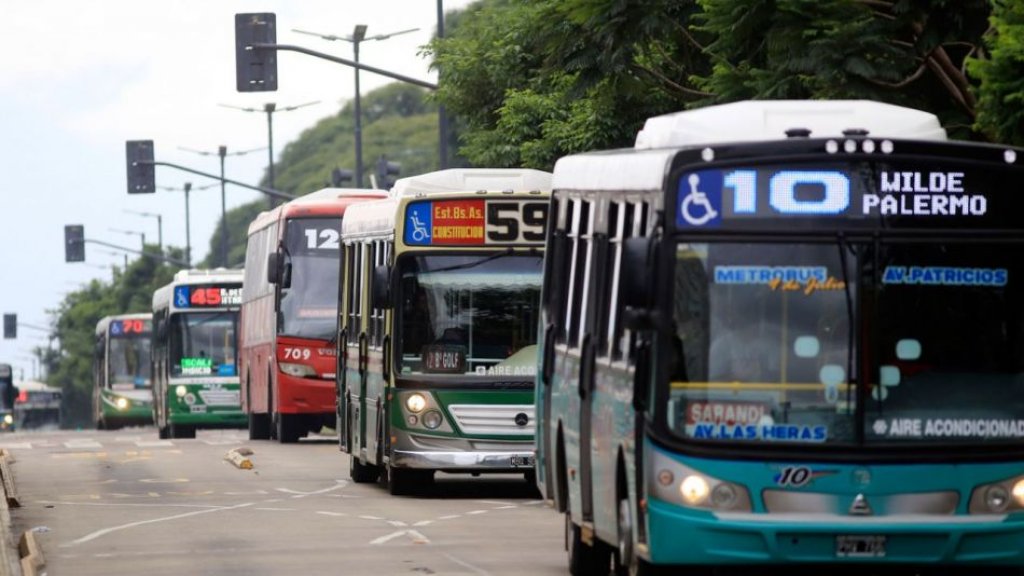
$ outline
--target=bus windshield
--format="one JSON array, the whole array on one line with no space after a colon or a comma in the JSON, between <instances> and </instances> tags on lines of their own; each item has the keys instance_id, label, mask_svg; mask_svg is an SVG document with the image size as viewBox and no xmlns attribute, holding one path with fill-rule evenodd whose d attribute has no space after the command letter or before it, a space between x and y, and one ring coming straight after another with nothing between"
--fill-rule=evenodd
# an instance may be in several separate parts
<instances>
[{"instance_id":1,"label":"bus windshield","mask_svg":"<svg viewBox=\"0 0 1024 576\"><path fill-rule=\"evenodd\" d=\"M291 265L291 283L289 289L282 289L280 308L284 317L280 329L281 334L305 338L330 339L336 332L340 250L339 246L340 218L302 218L288 221L285 242Z\"/></svg>"},{"instance_id":2,"label":"bus windshield","mask_svg":"<svg viewBox=\"0 0 1024 576\"><path fill-rule=\"evenodd\" d=\"M116 390L147 389L151 387L151 370L150 349L151 343L148 333L130 336L118 336L112 335L109 342L108 363L108 382L111 388Z\"/></svg>"},{"instance_id":3,"label":"bus windshield","mask_svg":"<svg viewBox=\"0 0 1024 576\"><path fill-rule=\"evenodd\" d=\"M676 251L675 294L676 353L667 410L669 427L683 438L708 441L873 444L1019 441L1024 435L1024 289L1014 280L1024 273L1019 244L881 243L874 245L734 243L679 244ZM866 404L857 411L858 384ZM859 326L857 339L851 337L851 326ZM871 370L859 378L857 366ZM859 437L857 417L864 417Z\"/></svg>"},{"instance_id":4,"label":"bus windshield","mask_svg":"<svg viewBox=\"0 0 1024 576\"><path fill-rule=\"evenodd\" d=\"M237 311L223 311L221 312L181 313L172 315L170 322L170 371L172 376L237 376L237 352L236 343Z\"/></svg>"},{"instance_id":5,"label":"bus windshield","mask_svg":"<svg viewBox=\"0 0 1024 576\"><path fill-rule=\"evenodd\" d=\"M494 254L408 256L399 260L401 284L401 373L406 374L465 374L533 377L535 371L537 326L542 275L542 255L530 253L499 252Z\"/></svg>"}]
</instances>

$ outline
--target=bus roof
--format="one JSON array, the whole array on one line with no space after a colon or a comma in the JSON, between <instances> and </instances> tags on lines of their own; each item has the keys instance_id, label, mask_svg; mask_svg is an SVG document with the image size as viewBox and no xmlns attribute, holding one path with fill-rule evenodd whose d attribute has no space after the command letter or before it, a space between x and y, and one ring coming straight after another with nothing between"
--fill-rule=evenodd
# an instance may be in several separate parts
<instances>
[{"instance_id":1,"label":"bus roof","mask_svg":"<svg viewBox=\"0 0 1024 576\"><path fill-rule=\"evenodd\" d=\"M361 203L351 206L342 222L342 235L350 237L394 233L399 211L403 202L429 196L442 196L454 199L462 198L473 199L512 192L550 192L552 174L540 170L526 169L459 168L442 170L397 180L388 199Z\"/></svg>"},{"instance_id":2,"label":"bus roof","mask_svg":"<svg viewBox=\"0 0 1024 576\"><path fill-rule=\"evenodd\" d=\"M248 235L258 231L283 218L323 216L341 216L346 210L349 205L368 199L375 199L386 198L388 194L385 190L354 188L325 188L297 198L267 211L262 212L249 224Z\"/></svg>"},{"instance_id":3,"label":"bus roof","mask_svg":"<svg viewBox=\"0 0 1024 576\"><path fill-rule=\"evenodd\" d=\"M116 320L133 320L138 319L143 320L152 319L152 312L143 312L141 313L132 313L106 316L98 321L96 326L95 333L97 336L105 334L111 323Z\"/></svg>"},{"instance_id":4,"label":"bus roof","mask_svg":"<svg viewBox=\"0 0 1024 576\"><path fill-rule=\"evenodd\" d=\"M538 190L551 191L551 174L540 170L527 169L459 168L442 170L400 179L395 184L391 191L392 196L402 197L417 196L442 192L469 191L503 191L507 190L520 191Z\"/></svg>"},{"instance_id":5,"label":"bus roof","mask_svg":"<svg viewBox=\"0 0 1024 576\"><path fill-rule=\"evenodd\" d=\"M785 139L787 130L806 129L813 138L842 137L847 130L866 130L868 136L922 140L946 140L946 133L935 115L920 110L866 100L763 100L736 102L680 112L649 118L636 137L635 149L646 149Z\"/></svg>"},{"instance_id":6,"label":"bus roof","mask_svg":"<svg viewBox=\"0 0 1024 576\"><path fill-rule=\"evenodd\" d=\"M946 134L935 115L919 110L866 100L801 101L797 100L738 102L685 111L649 118L638 134L633 148L577 154L560 158L555 165L552 186L557 190L653 191L662 188L671 163L678 149L734 143L789 139L786 131L793 129L806 129L814 138L843 137L846 130L866 130L869 136L926 140L946 140Z\"/></svg>"}]
</instances>

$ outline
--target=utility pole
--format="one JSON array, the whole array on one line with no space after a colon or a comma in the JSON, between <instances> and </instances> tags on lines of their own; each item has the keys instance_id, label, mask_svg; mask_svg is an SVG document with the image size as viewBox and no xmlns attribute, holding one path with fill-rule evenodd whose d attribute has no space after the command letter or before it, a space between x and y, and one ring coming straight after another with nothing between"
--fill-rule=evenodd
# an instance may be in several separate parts
<instances>
[{"instance_id":1,"label":"utility pole","mask_svg":"<svg viewBox=\"0 0 1024 576\"><path fill-rule=\"evenodd\" d=\"M328 41L335 41L340 40L352 43L353 47L354 76L355 84L354 113L355 161L355 187L360 189L364 186L363 181L362 136L360 76L359 53L360 43L373 40L384 40L399 35L416 31L420 28L409 29L385 34L381 34L366 38L367 25L357 24L354 29L352 35L342 36L323 34L295 29L293 31L299 33L317 36Z\"/></svg>"},{"instance_id":2,"label":"utility pole","mask_svg":"<svg viewBox=\"0 0 1024 576\"><path fill-rule=\"evenodd\" d=\"M162 229L162 215L148 212L125 209L123 212L146 217L153 217L157 219L158 227L158 243L161 253L163 252Z\"/></svg>"}]
</instances>

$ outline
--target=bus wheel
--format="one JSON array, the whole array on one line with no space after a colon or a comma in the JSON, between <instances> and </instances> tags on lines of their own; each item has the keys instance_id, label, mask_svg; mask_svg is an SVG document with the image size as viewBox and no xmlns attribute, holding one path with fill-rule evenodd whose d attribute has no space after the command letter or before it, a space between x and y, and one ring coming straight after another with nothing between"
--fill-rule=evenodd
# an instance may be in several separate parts
<instances>
[{"instance_id":1,"label":"bus wheel","mask_svg":"<svg viewBox=\"0 0 1024 576\"><path fill-rule=\"evenodd\" d=\"M168 426L158 426L158 437L162 440L170 438L170 434Z\"/></svg>"},{"instance_id":2,"label":"bus wheel","mask_svg":"<svg viewBox=\"0 0 1024 576\"><path fill-rule=\"evenodd\" d=\"M609 547L594 537L592 546L585 543L582 539L581 528L572 521L571 513L567 510L565 517L566 545L568 556L569 571L573 576L604 575L608 574L611 562L611 552Z\"/></svg>"},{"instance_id":3,"label":"bus wheel","mask_svg":"<svg viewBox=\"0 0 1024 576\"><path fill-rule=\"evenodd\" d=\"M170 424L170 438L178 438L187 439L196 437L196 430L194 426L180 425Z\"/></svg>"},{"instance_id":4,"label":"bus wheel","mask_svg":"<svg viewBox=\"0 0 1024 576\"><path fill-rule=\"evenodd\" d=\"M299 416L295 415L278 413L276 416L276 436L279 442L283 444L290 443L296 443L301 436Z\"/></svg>"},{"instance_id":5,"label":"bus wheel","mask_svg":"<svg viewBox=\"0 0 1024 576\"><path fill-rule=\"evenodd\" d=\"M357 483L370 483L376 481L378 477L378 468L372 465L364 464L360 461L358 455L349 453L349 458L350 462L349 471L350 478Z\"/></svg>"},{"instance_id":6,"label":"bus wheel","mask_svg":"<svg viewBox=\"0 0 1024 576\"><path fill-rule=\"evenodd\" d=\"M248 431L250 440L266 440L270 439L271 431L269 414L251 412L248 416Z\"/></svg>"},{"instance_id":7,"label":"bus wheel","mask_svg":"<svg viewBox=\"0 0 1024 576\"><path fill-rule=\"evenodd\" d=\"M617 576L652 576L655 572L655 567L651 565L636 555L633 541L634 535L632 512L628 498L623 498L619 501L618 510L618 540L614 558L614 571Z\"/></svg>"},{"instance_id":8,"label":"bus wheel","mask_svg":"<svg viewBox=\"0 0 1024 576\"><path fill-rule=\"evenodd\" d=\"M397 469L387 466L387 486L388 490L391 495L410 495L415 493L433 482L434 470L421 470Z\"/></svg>"}]
</instances>

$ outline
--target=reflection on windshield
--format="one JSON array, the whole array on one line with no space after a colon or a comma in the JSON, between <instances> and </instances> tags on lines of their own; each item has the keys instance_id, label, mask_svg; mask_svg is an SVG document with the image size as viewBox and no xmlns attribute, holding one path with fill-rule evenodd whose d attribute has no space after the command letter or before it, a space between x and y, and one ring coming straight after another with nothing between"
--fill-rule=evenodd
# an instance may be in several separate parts
<instances>
[{"instance_id":1,"label":"reflection on windshield","mask_svg":"<svg viewBox=\"0 0 1024 576\"><path fill-rule=\"evenodd\" d=\"M1020 281L1024 268L1020 245L902 245L883 245L879 258L881 265L881 284L878 295L879 355L878 379L872 387L867 405L866 433L870 442L927 442L931 443L1017 441L1024 437L1024 288Z\"/></svg>"},{"instance_id":2,"label":"reflection on windshield","mask_svg":"<svg viewBox=\"0 0 1024 576\"><path fill-rule=\"evenodd\" d=\"M854 396L848 384L850 332L846 285L838 246L825 244L779 245L775 244L681 244L677 250L675 285L676 360L673 367L669 423L676 432L687 437L705 440L811 442L849 442L854 440ZM848 286L852 298L857 286Z\"/></svg>"},{"instance_id":3,"label":"reflection on windshield","mask_svg":"<svg viewBox=\"0 0 1024 576\"><path fill-rule=\"evenodd\" d=\"M339 242L340 218L306 218L288 221L285 241L291 264L291 286L287 289L282 289L281 306L283 317L282 334L307 338L330 339L336 332L340 246Z\"/></svg>"},{"instance_id":4,"label":"reflection on windshield","mask_svg":"<svg viewBox=\"0 0 1024 576\"><path fill-rule=\"evenodd\" d=\"M237 311L225 311L213 313L181 313L172 315L170 322L171 337L170 345L171 376L237 376L237 358L236 339Z\"/></svg>"},{"instance_id":5,"label":"reflection on windshield","mask_svg":"<svg viewBox=\"0 0 1024 576\"><path fill-rule=\"evenodd\" d=\"M107 358L109 372L108 377L108 383L111 388L121 390L150 388L151 384L150 340L148 333L137 337L112 337L109 342L109 350Z\"/></svg>"},{"instance_id":6,"label":"reflection on windshield","mask_svg":"<svg viewBox=\"0 0 1024 576\"><path fill-rule=\"evenodd\" d=\"M536 344L542 265L541 256L506 253L488 256L469 255L457 256L416 256L400 260L401 288L401 372L406 373L446 373L531 377L535 374Z\"/></svg>"}]
</instances>

